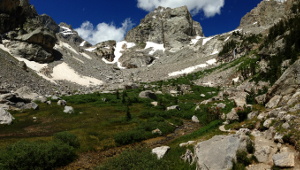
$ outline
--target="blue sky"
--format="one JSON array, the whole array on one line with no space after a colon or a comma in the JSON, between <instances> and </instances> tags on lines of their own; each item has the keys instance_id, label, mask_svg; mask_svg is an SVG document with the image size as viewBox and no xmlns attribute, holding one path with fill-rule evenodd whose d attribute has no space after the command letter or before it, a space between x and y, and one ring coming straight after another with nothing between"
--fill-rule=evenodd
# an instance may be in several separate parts
<instances>
[{"instance_id":1,"label":"blue sky","mask_svg":"<svg viewBox=\"0 0 300 170\"><path fill-rule=\"evenodd\" d=\"M39 14L49 14L57 23L64 22L71 25L74 28L78 28L77 30L81 36L94 44L107 39L113 39L120 41L128 29L139 24L141 19L158 5L174 7L178 6L187 5L193 14L193 19L199 22L203 28L205 36L210 36L234 30L239 24L241 18L263 0L129 0L125 1L117 0L55 0L30 0L30 3L34 5Z\"/></svg>"}]
</instances>

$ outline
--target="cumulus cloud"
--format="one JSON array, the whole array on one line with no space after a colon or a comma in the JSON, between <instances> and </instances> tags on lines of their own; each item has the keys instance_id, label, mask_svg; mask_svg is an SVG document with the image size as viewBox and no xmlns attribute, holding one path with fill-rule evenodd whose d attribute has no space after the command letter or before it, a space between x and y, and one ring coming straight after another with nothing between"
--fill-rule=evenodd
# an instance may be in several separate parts
<instances>
[{"instance_id":1,"label":"cumulus cloud","mask_svg":"<svg viewBox=\"0 0 300 170\"><path fill-rule=\"evenodd\" d=\"M128 30L130 30L133 26L134 25L130 19L127 19L123 22L121 27L116 27L113 23L109 24L105 23L99 23L95 28L94 26L91 22L87 21L83 23L82 24L80 27L75 29L82 38L89 42L93 44L97 44L97 43L109 40L114 40L119 41L123 40L125 35Z\"/></svg>"},{"instance_id":2,"label":"cumulus cloud","mask_svg":"<svg viewBox=\"0 0 300 170\"><path fill-rule=\"evenodd\" d=\"M211 17L217 14L220 14L221 10L221 9L224 5L224 0L138 0L138 2L137 6L142 9L147 11L151 11L158 7L158 6L169 7L173 8L182 6L186 5L193 15L197 14L201 11L203 11L206 17Z\"/></svg>"}]
</instances>

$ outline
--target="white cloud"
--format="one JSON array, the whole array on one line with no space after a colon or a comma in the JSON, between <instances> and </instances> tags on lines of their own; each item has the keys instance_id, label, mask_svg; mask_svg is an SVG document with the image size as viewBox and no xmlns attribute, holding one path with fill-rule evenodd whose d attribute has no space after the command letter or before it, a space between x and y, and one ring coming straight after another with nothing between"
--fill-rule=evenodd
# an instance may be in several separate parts
<instances>
[{"instance_id":1,"label":"white cloud","mask_svg":"<svg viewBox=\"0 0 300 170\"><path fill-rule=\"evenodd\" d=\"M120 27L116 27L113 23L109 24L105 23L99 23L95 28L94 26L91 22L87 21L83 23L82 24L80 28L77 28L75 29L82 38L89 42L93 44L97 44L97 43L109 40L114 40L119 41L123 40L125 35L128 30L132 28L134 24L132 22L130 19L126 19L122 24L122 26Z\"/></svg>"},{"instance_id":2,"label":"white cloud","mask_svg":"<svg viewBox=\"0 0 300 170\"><path fill-rule=\"evenodd\" d=\"M211 17L217 14L221 14L221 9L224 5L224 0L138 0L138 4L137 5L138 7L147 11L151 11L158 7L158 6L169 7L173 8L182 6L186 5L193 15L194 15L198 13L202 10L204 13L206 17Z\"/></svg>"}]
</instances>

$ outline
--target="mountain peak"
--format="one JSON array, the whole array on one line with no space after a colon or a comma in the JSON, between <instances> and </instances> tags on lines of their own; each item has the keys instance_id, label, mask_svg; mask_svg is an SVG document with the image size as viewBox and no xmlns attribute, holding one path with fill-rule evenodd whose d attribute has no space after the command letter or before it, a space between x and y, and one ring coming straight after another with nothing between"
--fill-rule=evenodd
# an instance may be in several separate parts
<instances>
[{"instance_id":1,"label":"mountain peak","mask_svg":"<svg viewBox=\"0 0 300 170\"><path fill-rule=\"evenodd\" d=\"M140 25L129 31L126 36L124 40L137 43L156 42L154 43L164 44L165 47L176 48L184 44L189 43L191 39L190 37L198 35L203 36L202 29L199 23L193 20L189 11L187 7L185 6L180 7L172 9L173 8L165 8L160 6L150 13L143 19L141 21Z\"/></svg>"}]
</instances>

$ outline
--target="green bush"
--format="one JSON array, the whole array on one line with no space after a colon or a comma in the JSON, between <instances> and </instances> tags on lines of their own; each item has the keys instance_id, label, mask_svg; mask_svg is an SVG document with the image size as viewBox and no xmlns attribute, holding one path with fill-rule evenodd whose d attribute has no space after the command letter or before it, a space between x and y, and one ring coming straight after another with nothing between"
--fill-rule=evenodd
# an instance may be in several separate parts
<instances>
[{"instance_id":1,"label":"green bush","mask_svg":"<svg viewBox=\"0 0 300 170\"><path fill-rule=\"evenodd\" d=\"M133 130L116 134L114 137L114 139L117 145L123 145L130 144L135 142L139 142L143 140L147 139L153 136L151 132L148 132L144 130L138 129L134 129L136 130Z\"/></svg>"},{"instance_id":2,"label":"green bush","mask_svg":"<svg viewBox=\"0 0 300 170\"><path fill-rule=\"evenodd\" d=\"M76 155L73 147L66 144L58 141L42 142L34 142L20 141L8 147L0 152L0 169L29 170L33 169L36 170L41 170L43 169L48 170L65 165L73 161L76 157Z\"/></svg>"},{"instance_id":3,"label":"green bush","mask_svg":"<svg viewBox=\"0 0 300 170\"><path fill-rule=\"evenodd\" d=\"M150 149L142 148L137 148L139 149L125 151L117 157L110 160L103 165L95 169L100 170L109 170L107 169L116 170L144 170L157 169L161 169L166 166L166 162L157 159L156 155L152 154Z\"/></svg>"},{"instance_id":4,"label":"green bush","mask_svg":"<svg viewBox=\"0 0 300 170\"><path fill-rule=\"evenodd\" d=\"M239 117L239 121L241 122L247 119L248 114L251 112L251 108L249 107L244 107L244 109L243 110L239 110L237 113L237 114Z\"/></svg>"},{"instance_id":5,"label":"green bush","mask_svg":"<svg viewBox=\"0 0 300 170\"><path fill-rule=\"evenodd\" d=\"M61 132L54 134L53 139L54 137L54 140L62 141L61 142L66 144L75 148L79 148L80 146L79 140L78 140L77 136L69 132Z\"/></svg>"}]
</instances>

